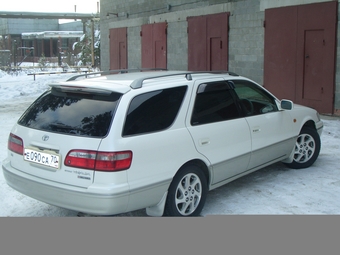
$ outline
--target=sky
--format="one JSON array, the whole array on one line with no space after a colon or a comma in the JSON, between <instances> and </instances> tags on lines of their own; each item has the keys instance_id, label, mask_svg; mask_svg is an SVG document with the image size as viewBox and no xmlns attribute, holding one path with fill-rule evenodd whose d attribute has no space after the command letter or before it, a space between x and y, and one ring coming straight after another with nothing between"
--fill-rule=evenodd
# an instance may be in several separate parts
<instances>
[{"instance_id":1,"label":"sky","mask_svg":"<svg viewBox=\"0 0 340 255\"><path fill-rule=\"evenodd\" d=\"M75 5L76 7L76 13L97 13L97 2L100 2L100 0L59 0L54 2L45 0L29 0L31 1L23 0L11 0L6 2L6 4L1 3L0 8L0 12L5 12L9 11L18 12L75 12Z\"/></svg>"}]
</instances>

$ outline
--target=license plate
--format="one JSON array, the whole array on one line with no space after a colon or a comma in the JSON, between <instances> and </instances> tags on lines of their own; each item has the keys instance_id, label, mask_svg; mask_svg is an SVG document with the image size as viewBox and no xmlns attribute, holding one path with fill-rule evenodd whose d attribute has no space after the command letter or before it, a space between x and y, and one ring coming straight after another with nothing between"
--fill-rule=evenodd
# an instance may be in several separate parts
<instances>
[{"instance_id":1,"label":"license plate","mask_svg":"<svg viewBox=\"0 0 340 255\"><path fill-rule=\"evenodd\" d=\"M57 169L59 169L59 162L60 156L57 154L52 153L48 153L44 151L35 150L33 149L25 148L24 155L24 160L42 165L50 167Z\"/></svg>"}]
</instances>

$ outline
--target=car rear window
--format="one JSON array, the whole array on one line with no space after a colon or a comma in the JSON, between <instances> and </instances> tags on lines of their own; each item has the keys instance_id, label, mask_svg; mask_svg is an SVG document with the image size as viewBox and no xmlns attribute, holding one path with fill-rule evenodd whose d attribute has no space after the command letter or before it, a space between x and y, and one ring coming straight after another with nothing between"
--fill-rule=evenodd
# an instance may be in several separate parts
<instances>
[{"instance_id":1,"label":"car rear window","mask_svg":"<svg viewBox=\"0 0 340 255\"><path fill-rule=\"evenodd\" d=\"M187 85L178 87L149 92L136 96L131 102L128 110L123 132L123 136L137 135L164 130L170 127L174 121L178 113L187 89Z\"/></svg>"},{"instance_id":2,"label":"car rear window","mask_svg":"<svg viewBox=\"0 0 340 255\"><path fill-rule=\"evenodd\" d=\"M113 117L119 100L122 94L117 93L96 93L92 91L90 92L66 92L59 89L53 89L47 92L46 92L34 102L22 116L17 123L26 127L51 132L89 137L103 137L107 135Z\"/></svg>"}]
</instances>

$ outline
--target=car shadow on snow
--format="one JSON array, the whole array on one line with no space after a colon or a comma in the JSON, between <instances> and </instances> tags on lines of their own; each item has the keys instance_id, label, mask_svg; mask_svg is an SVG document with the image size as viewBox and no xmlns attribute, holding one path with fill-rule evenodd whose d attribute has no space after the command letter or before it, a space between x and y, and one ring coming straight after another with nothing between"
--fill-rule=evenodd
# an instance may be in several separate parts
<instances>
[{"instance_id":1,"label":"car shadow on snow","mask_svg":"<svg viewBox=\"0 0 340 255\"><path fill-rule=\"evenodd\" d=\"M232 209L233 208L228 208L228 200L234 200L239 198L239 196L247 197L251 194L258 193L256 194L264 193L268 186L274 185L277 180L277 176L287 173L291 171L298 171L287 167L281 163L277 163L259 170L238 179L220 187L209 192L208 193L205 205L200 216L203 217L210 215L231 214L239 214ZM105 216L103 217L149 217L144 209L134 211L115 215ZM78 213L77 216L80 217L99 217L91 215L82 213ZM242 199L240 199L238 203L242 203ZM216 210L214 213L214 208ZM246 203L244 206L246 207Z\"/></svg>"}]
</instances>

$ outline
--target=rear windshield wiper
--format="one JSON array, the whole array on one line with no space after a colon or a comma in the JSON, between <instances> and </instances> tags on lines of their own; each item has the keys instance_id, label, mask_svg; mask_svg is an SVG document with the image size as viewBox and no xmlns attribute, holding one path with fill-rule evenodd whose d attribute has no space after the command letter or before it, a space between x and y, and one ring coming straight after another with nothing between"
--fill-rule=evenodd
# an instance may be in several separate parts
<instances>
[{"instance_id":1,"label":"rear windshield wiper","mask_svg":"<svg viewBox=\"0 0 340 255\"><path fill-rule=\"evenodd\" d=\"M73 130L76 131L84 132L84 130L80 128L76 127L71 127L73 126L66 125L62 123L52 123L48 125L52 128L63 129L71 131Z\"/></svg>"}]
</instances>

